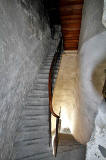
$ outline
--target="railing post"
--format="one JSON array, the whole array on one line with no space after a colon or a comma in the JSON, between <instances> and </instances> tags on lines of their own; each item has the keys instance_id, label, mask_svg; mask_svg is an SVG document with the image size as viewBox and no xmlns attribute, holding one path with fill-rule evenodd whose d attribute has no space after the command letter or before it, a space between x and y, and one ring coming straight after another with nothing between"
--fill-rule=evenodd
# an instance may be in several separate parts
<instances>
[{"instance_id":1,"label":"railing post","mask_svg":"<svg viewBox=\"0 0 106 160\"><path fill-rule=\"evenodd\" d=\"M56 127L55 140L55 145L54 156L56 157L58 145L58 135L59 123L59 118L56 118Z\"/></svg>"}]
</instances>

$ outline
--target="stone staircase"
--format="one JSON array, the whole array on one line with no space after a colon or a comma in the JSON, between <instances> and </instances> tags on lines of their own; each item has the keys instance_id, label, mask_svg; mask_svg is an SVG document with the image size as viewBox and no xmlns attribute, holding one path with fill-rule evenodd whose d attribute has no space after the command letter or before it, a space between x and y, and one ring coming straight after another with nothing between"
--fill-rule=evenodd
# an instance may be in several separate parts
<instances>
[{"instance_id":1,"label":"stone staircase","mask_svg":"<svg viewBox=\"0 0 106 160\"><path fill-rule=\"evenodd\" d=\"M77 144L77 146L73 151L73 145L71 145L70 146L71 140L70 143L64 143L67 138L67 142L71 139L67 136L65 139L60 136L60 140L58 148L58 152L56 158L52 155L52 150L51 145L49 148L49 107L48 86L48 79L50 66L54 55L54 53L50 54L52 55L48 55L42 64L42 65L40 69L36 83L34 83L32 88L30 92L28 93L25 104L22 114L22 117L21 122L17 130L17 134L14 146L14 152L13 150L14 155L13 160L55 160L84 160L85 154L85 147L82 146ZM57 64L55 68L55 74L53 82L53 84L55 84L56 76L57 76L60 59L59 57ZM61 143L63 138L63 143ZM76 145L76 144L74 144L75 147Z\"/></svg>"}]
</instances>

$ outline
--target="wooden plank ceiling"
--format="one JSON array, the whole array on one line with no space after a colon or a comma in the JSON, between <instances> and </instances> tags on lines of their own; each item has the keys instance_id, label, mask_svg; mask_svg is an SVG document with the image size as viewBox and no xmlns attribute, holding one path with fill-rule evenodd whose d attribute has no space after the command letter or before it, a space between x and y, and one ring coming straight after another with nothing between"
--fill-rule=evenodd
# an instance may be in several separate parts
<instances>
[{"instance_id":1,"label":"wooden plank ceiling","mask_svg":"<svg viewBox=\"0 0 106 160\"><path fill-rule=\"evenodd\" d=\"M82 14L83 1L85 0L60 0L59 5L60 17L62 29L63 38L64 42L64 50L77 50L78 48L79 38L81 22Z\"/></svg>"}]
</instances>

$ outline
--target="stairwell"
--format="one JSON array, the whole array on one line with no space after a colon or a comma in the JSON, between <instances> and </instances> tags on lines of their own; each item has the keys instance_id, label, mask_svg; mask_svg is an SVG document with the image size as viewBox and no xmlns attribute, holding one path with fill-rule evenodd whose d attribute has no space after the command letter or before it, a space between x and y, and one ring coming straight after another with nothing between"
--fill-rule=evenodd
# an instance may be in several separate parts
<instances>
[{"instance_id":1,"label":"stairwell","mask_svg":"<svg viewBox=\"0 0 106 160\"><path fill-rule=\"evenodd\" d=\"M53 141L53 136L51 140L51 129L50 124L52 123L51 118L50 106L49 101L50 99L49 94L49 90L48 86L50 69L53 58L58 49L57 46L59 42L61 33L60 32L60 23L58 18L52 22L51 17L54 18L54 14L50 12L58 9L54 7L49 9L49 5L52 4L51 1L43 0L36 1L30 0L15 0L12 4L12 1L5 0L5 2L2 0L0 2L1 24L0 28L1 34L0 41L1 39L1 44L0 49L1 53L0 66L1 64L0 73L1 79L0 83L1 87L1 95L0 130L0 138L1 142L0 146L1 150L0 155L0 160L85 160L86 146L82 145L73 138L75 138L71 133L67 131L67 128L59 130L59 123L55 133L58 132L57 137L58 143L53 146L51 142ZM63 32L64 30L63 39L67 42L63 45L66 46L67 50L74 49L78 49L79 35L81 21L81 17L83 2L83 0L73 0L65 3L66 7L66 10L62 9L59 11L64 13L60 18L64 20L63 27ZM52 81L52 88L54 89L56 85L57 78L59 74L60 66L63 51L62 49L53 70L54 75ZM53 148L55 146L57 150L57 154L53 155ZM71 16L70 20L69 9L71 7L71 13L75 14ZM70 25L65 25L67 17ZM61 0L61 5L63 6L65 1ZM77 27L76 20L78 20L78 25ZM70 30L71 26L72 24L73 28ZM73 44L69 42L73 40ZM74 5L72 6L68 7L68 5ZM82 3L78 5L77 3ZM79 135L79 131L77 134ZM55 125L56 128L56 122Z\"/></svg>"},{"instance_id":2,"label":"stairwell","mask_svg":"<svg viewBox=\"0 0 106 160\"><path fill-rule=\"evenodd\" d=\"M75 141L73 137L67 134L59 134L59 139L57 155L55 158L52 152L52 147L51 145L49 146L49 117L49 106L48 85L48 77L51 63L55 52L53 52L45 58L41 66L36 83L33 83L33 86L26 97L25 105L24 105L22 113L22 118L18 127L15 141L13 149L13 155L12 159L15 160L51 160L55 159L60 160L70 160L68 159L83 160L85 157L85 147L80 145L79 143ZM61 58L59 57L57 62L55 66L55 72L53 82L53 87L55 84L59 68L59 66Z\"/></svg>"},{"instance_id":3,"label":"stairwell","mask_svg":"<svg viewBox=\"0 0 106 160\"><path fill-rule=\"evenodd\" d=\"M33 86L30 92L28 93L25 104L22 114L23 115L21 120L19 130L18 128L17 133L16 140L14 146L15 160L28 159L26 160L37 159L37 160L44 159L49 159L52 155L51 148L49 148L49 119L48 115L49 109L48 86L48 78L50 65L54 54L54 52L46 58L42 64L41 68L38 75L37 82L33 84Z\"/></svg>"}]
</instances>

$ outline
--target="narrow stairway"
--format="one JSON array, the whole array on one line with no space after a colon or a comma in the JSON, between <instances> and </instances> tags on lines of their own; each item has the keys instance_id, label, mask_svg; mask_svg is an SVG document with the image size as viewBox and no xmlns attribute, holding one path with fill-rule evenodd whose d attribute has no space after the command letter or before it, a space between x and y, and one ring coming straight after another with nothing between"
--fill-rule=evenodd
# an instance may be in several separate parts
<instances>
[{"instance_id":1,"label":"narrow stairway","mask_svg":"<svg viewBox=\"0 0 106 160\"><path fill-rule=\"evenodd\" d=\"M26 99L26 103L23 110L21 122L17 130L17 134L14 146L14 152L13 150L14 155L13 160L64 160L83 160L85 156L85 147L79 145L74 144L74 146L78 146L73 148L73 142L68 136L64 139L65 135L61 136L60 137L59 145L58 148L58 152L56 158L53 155L51 145L49 148L49 106L48 85L48 79L50 67L54 54L54 52L47 56L46 58L42 64L42 65L39 72L37 81L34 85L33 83L33 88L28 94ZM59 58L55 68L54 84L56 83L55 82L58 71L59 66L60 58ZM63 141L60 140L62 139ZM66 143L69 142L71 143Z\"/></svg>"}]
</instances>

